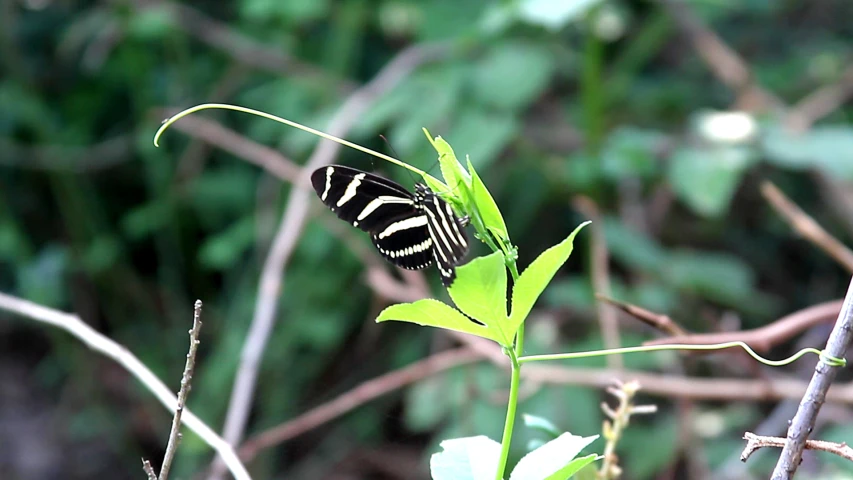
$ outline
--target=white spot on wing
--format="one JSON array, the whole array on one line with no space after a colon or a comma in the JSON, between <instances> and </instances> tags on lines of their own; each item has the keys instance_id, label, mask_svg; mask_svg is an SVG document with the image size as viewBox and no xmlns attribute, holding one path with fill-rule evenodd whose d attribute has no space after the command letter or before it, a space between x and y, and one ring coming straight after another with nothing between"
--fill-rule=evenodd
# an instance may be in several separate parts
<instances>
[{"instance_id":1,"label":"white spot on wing","mask_svg":"<svg viewBox=\"0 0 853 480\"><path fill-rule=\"evenodd\" d=\"M409 229L423 226L427 224L427 217L424 215L418 215L418 216L407 218L407 219L395 222L387 226L383 231L379 233L377 237L381 239L385 238L397 232Z\"/></svg>"},{"instance_id":2,"label":"white spot on wing","mask_svg":"<svg viewBox=\"0 0 853 480\"><path fill-rule=\"evenodd\" d=\"M329 166L326 170L326 179L325 188L321 196L321 201L325 202L331 187L331 178L334 172L334 167Z\"/></svg>"},{"instance_id":3,"label":"white spot on wing","mask_svg":"<svg viewBox=\"0 0 853 480\"><path fill-rule=\"evenodd\" d=\"M339 208L345 204L355 196L363 178L365 177L366 173L360 173L355 175L352 180L347 187L345 193L337 202L336 204Z\"/></svg>"}]
</instances>

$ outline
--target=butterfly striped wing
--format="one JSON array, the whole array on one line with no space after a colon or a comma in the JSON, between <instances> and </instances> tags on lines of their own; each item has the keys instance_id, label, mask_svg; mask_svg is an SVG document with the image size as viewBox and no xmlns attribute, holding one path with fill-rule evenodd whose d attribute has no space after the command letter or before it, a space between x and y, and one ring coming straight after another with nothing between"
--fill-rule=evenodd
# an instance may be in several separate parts
<instances>
[{"instance_id":1,"label":"butterfly striped wing","mask_svg":"<svg viewBox=\"0 0 853 480\"><path fill-rule=\"evenodd\" d=\"M316 169L311 176L312 184L321 201L341 219L366 232L374 232L383 228L390 220L419 214L413 195L400 185L376 175L340 165L332 165Z\"/></svg>"},{"instance_id":2,"label":"butterfly striped wing","mask_svg":"<svg viewBox=\"0 0 853 480\"><path fill-rule=\"evenodd\" d=\"M463 228L463 221L456 216L450 205L432 192L425 185L420 184L416 186L416 204L421 206L427 218L427 225L433 245L433 255L438 266L442 281L445 286L449 286L455 278L455 268L463 259L469 248L468 241Z\"/></svg>"},{"instance_id":3,"label":"butterfly striped wing","mask_svg":"<svg viewBox=\"0 0 853 480\"><path fill-rule=\"evenodd\" d=\"M424 185L418 183L414 194L394 182L372 174L336 164L317 169L311 176L312 184L318 196L338 217L371 234L372 242L384 258L395 265L408 269L424 269L434 261L438 264L443 284L448 287L455 278L455 267L467 253L468 245L461 220L456 217L449 204L438 197Z\"/></svg>"}]
</instances>

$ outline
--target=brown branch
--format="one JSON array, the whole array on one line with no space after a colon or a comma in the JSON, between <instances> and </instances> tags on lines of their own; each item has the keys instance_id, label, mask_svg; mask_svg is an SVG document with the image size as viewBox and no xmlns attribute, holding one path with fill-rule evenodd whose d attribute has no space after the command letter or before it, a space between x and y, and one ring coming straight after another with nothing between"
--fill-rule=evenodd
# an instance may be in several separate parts
<instances>
[{"instance_id":1,"label":"brown branch","mask_svg":"<svg viewBox=\"0 0 853 480\"><path fill-rule=\"evenodd\" d=\"M749 432L745 432L743 439L747 440L747 444L740 456L741 461L746 462L751 455L759 449L768 447L775 448L783 448L787 439L782 437L764 436L759 435ZM839 443L817 440L807 440L805 444L805 449L822 451L831 453L851 461L853 461L853 449L845 443Z\"/></svg>"},{"instance_id":2,"label":"brown branch","mask_svg":"<svg viewBox=\"0 0 853 480\"><path fill-rule=\"evenodd\" d=\"M853 97L853 66L849 66L842 74L840 79L836 83L819 88L802 99L789 111L785 124L794 131L804 131L810 128L815 122L837 110Z\"/></svg>"},{"instance_id":3,"label":"brown branch","mask_svg":"<svg viewBox=\"0 0 853 480\"><path fill-rule=\"evenodd\" d=\"M683 32L714 75L724 84L733 90L738 97L738 104L741 109L754 112L761 112L769 110L781 110L784 106L783 102L754 82L752 74L747 63L695 14L684 0L659 0L678 26Z\"/></svg>"},{"instance_id":4,"label":"brown branch","mask_svg":"<svg viewBox=\"0 0 853 480\"><path fill-rule=\"evenodd\" d=\"M606 302L621 310L635 318L640 320L648 325L669 335L679 337L688 335L688 332L675 322L667 315L659 314L635 305L619 301L597 293L596 298L600 301Z\"/></svg>"},{"instance_id":5,"label":"brown branch","mask_svg":"<svg viewBox=\"0 0 853 480\"><path fill-rule=\"evenodd\" d=\"M820 360L815 368L812 378L800 402L797 412L791 421L784 447L772 475L772 480L787 480L791 479L801 463L802 453L809 435L813 431L819 410L825 402L832 383L840 368L829 364L822 354ZM849 346L853 340L853 279L852 277L842 307L824 350L827 356L843 359Z\"/></svg>"},{"instance_id":6,"label":"brown branch","mask_svg":"<svg viewBox=\"0 0 853 480\"><path fill-rule=\"evenodd\" d=\"M761 191L764 196L777 212L787 220L794 230L821 249L845 268L849 273L853 273L853 252L819 225L816 221L802 210L782 193L776 186L768 181L764 181L761 186Z\"/></svg>"},{"instance_id":7,"label":"brown branch","mask_svg":"<svg viewBox=\"0 0 853 480\"><path fill-rule=\"evenodd\" d=\"M594 291L606 295L610 295L609 256L603 230L603 221L597 206L589 197L577 196L572 203L574 207L592 221L591 250L591 277ZM616 312L609 304L599 302L597 306L599 322L604 345L608 349L615 349L621 346L619 327ZM622 356L610 355L605 358L609 368L623 368Z\"/></svg>"},{"instance_id":8,"label":"brown branch","mask_svg":"<svg viewBox=\"0 0 853 480\"><path fill-rule=\"evenodd\" d=\"M180 439L180 435L181 419L191 387L191 383L194 372L196 357L199 341L200 330L202 325L201 319L202 301L197 299L194 305L193 325L189 332L190 338L190 344L181 381L181 385L177 399L177 405L170 432L169 438L160 473L159 480L167 480L171 467Z\"/></svg>"},{"instance_id":9,"label":"brown branch","mask_svg":"<svg viewBox=\"0 0 853 480\"><path fill-rule=\"evenodd\" d=\"M673 336L644 342L644 345L677 344L691 344L695 345L723 343L735 341L741 341L747 344L757 352L762 353L792 338L801 332L817 324L826 323L835 318L841 308L842 300L835 300L811 306L780 318L767 325L754 329L730 332L698 334L690 334L683 336Z\"/></svg>"},{"instance_id":10,"label":"brown branch","mask_svg":"<svg viewBox=\"0 0 853 480\"><path fill-rule=\"evenodd\" d=\"M29 319L65 330L93 350L113 360L123 367L139 381L170 411L177 411L177 400L168 387L144 364L126 348L98 332L77 316L52 309L12 296L0 293L0 309ZM185 409L183 413L183 422L210 446L215 449L237 479L241 480L250 478L245 468L230 445L221 438L209 427L189 410Z\"/></svg>"},{"instance_id":11,"label":"brown branch","mask_svg":"<svg viewBox=\"0 0 853 480\"><path fill-rule=\"evenodd\" d=\"M150 480L157 480L157 476L151 464L148 460L144 459L142 460L143 466L143 470L146 474L147 479Z\"/></svg>"},{"instance_id":12,"label":"brown branch","mask_svg":"<svg viewBox=\"0 0 853 480\"><path fill-rule=\"evenodd\" d=\"M347 413L361 405L405 386L454 367L471 363L483 358L471 349L465 347L438 353L405 367L382 375L367 381L330 401L320 405L289 421L260 433L250 438L239 448L238 453L244 461L249 461L261 451L289 440Z\"/></svg>"}]
</instances>

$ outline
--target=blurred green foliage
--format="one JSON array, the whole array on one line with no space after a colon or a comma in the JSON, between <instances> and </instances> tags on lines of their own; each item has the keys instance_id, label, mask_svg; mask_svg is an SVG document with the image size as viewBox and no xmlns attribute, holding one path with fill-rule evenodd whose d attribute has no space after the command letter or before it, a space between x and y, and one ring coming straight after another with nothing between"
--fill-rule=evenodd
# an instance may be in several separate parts
<instances>
[{"instance_id":1,"label":"blurred green foliage","mask_svg":"<svg viewBox=\"0 0 853 480\"><path fill-rule=\"evenodd\" d=\"M596 202L610 253L613 297L670 315L695 332L761 325L781 314L839 296L849 277L834 261L794 235L757 193L760 180L770 179L844 243L853 237L853 161L852 107L843 104L802 135L791 134L775 111L756 116L751 136L731 142L708 131L713 112L730 110L738 97L712 75L663 3L621 0L585 1L364 0L192 2L66 2L22 0L0 6L0 290L81 315L88 323L125 345L177 390L194 299L205 301L205 325L190 407L216 429L222 424L240 351L254 308L259 272L291 187L242 160L171 129L158 150L150 142L167 109L220 100L259 109L322 129L347 97L407 45L446 41L452 53L416 71L372 106L346 138L383 151L385 134L401 159L435 172L435 155L420 128L447 139L461 159L466 153L501 207L523 268L585 219L571 205L580 194ZM313 214L287 270L275 329L264 358L249 433L276 425L377 375L405 365L446 344L445 336L410 325L372 323L383 303L368 288L358 256L320 220L327 212ZM65 478L139 478L138 457L160 458L170 419L152 397L122 371L66 335L3 316L0 325L0 382L16 383L32 401L3 403L22 422L16 436L39 438L45 461L25 472L12 453L0 453L0 466L33 478L49 478L58 464ZM393 465L419 465L407 478L426 478L427 457L443 438L477 435L500 436L506 375L490 365L475 365L425 380L263 454L251 464L257 478L321 478L348 471L363 478L396 478ZM853 4L840 0L788 2L750 1L686 1L686 6L747 60L756 81L789 104L842 77L851 57ZM741 433L761 422L774 406L709 404L697 408L725 425L686 446L678 437L693 424L674 402L655 397L661 412L633 423L619 447L628 480L685 473L693 461L714 472L739 454ZM602 347L590 277L589 236L580 235L575 253L528 319L528 353L546 353ZM562 429L584 437L599 433L601 392L575 386L533 386L518 410L548 419ZM203 114L302 164L318 139L265 120L224 111ZM676 373L731 375L714 360L685 368L674 355L626 356L628 367ZM187 433L173 474L187 477L205 467L211 451ZM409 185L408 172L345 150L337 161L381 172ZM652 332L624 319L623 344L638 344ZM844 467L824 456L806 466L812 479ZM512 456L517 461L537 432L519 427ZM841 441L851 425L836 422L826 436ZM751 461L744 468L766 478L767 461ZM361 460L379 454L390 465L382 470ZM50 429L38 430L36 416L50 413ZM602 359L572 364L603 367ZM426 273L439 293L434 271ZM352 238L370 248L365 235Z\"/></svg>"}]
</instances>

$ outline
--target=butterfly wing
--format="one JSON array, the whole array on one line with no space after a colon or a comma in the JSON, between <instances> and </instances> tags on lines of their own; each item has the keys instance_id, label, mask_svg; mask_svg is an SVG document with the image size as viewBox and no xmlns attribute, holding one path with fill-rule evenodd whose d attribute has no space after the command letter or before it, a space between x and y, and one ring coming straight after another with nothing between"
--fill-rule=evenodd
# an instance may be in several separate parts
<instances>
[{"instance_id":1,"label":"butterfly wing","mask_svg":"<svg viewBox=\"0 0 853 480\"><path fill-rule=\"evenodd\" d=\"M468 241L461 220L457 217L449 204L422 185L417 185L416 199L422 206L423 211L427 217L427 226L433 245L433 255L438 266L442 281L445 286L449 286L455 278L455 266L461 263L469 248Z\"/></svg>"},{"instance_id":2,"label":"butterfly wing","mask_svg":"<svg viewBox=\"0 0 853 480\"><path fill-rule=\"evenodd\" d=\"M315 170L311 176L312 185L323 203L328 207L341 219L364 231L372 233L384 228L391 220L420 214L416 208L413 195L399 184L370 173L339 165L331 165Z\"/></svg>"}]
</instances>

